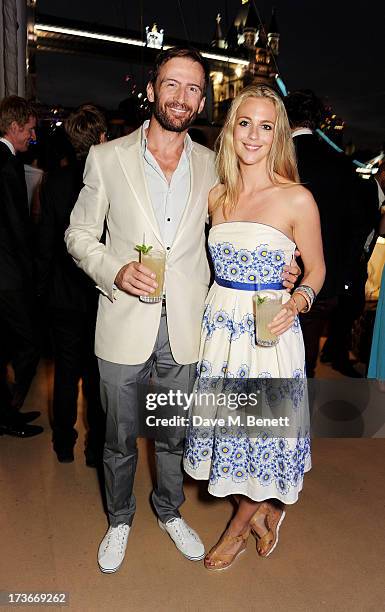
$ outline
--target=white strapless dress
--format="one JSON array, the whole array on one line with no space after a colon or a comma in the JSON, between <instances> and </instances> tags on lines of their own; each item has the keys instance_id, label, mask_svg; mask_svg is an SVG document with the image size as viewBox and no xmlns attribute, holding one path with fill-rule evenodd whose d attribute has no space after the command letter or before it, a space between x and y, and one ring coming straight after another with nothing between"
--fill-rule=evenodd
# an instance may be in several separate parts
<instances>
[{"instance_id":1,"label":"white strapless dress","mask_svg":"<svg viewBox=\"0 0 385 612\"><path fill-rule=\"evenodd\" d=\"M290 396L290 421L295 423L295 435L277 437L272 430L266 429L253 438L246 429L214 426L201 428L192 424L194 414L202 414L202 406L193 406L186 438L184 461L184 469L192 478L209 480L208 491L215 496L223 497L232 494L243 494L256 501L272 498L276 498L288 504L296 502L303 485L303 476L311 467L310 443L305 373L305 356L302 334L298 318L290 329L281 335L277 346L261 347L255 343L255 320L253 300L256 291L244 289L255 284L261 291L265 288L283 293L283 303L291 297L280 287L282 267L290 262L296 246L285 234L271 226L249 222L229 222L216 225L210 230L209 247L216 278L208 294L202 324L200 353L197 371L196 391L208 391L212 386L218 388L218 381L262 379L264 383L273 378L270 397L277 393ZM218 414L218 407L206 408L206 415ZM297 381L294 397L288 378Z\"/></svg>"}]
</instances>

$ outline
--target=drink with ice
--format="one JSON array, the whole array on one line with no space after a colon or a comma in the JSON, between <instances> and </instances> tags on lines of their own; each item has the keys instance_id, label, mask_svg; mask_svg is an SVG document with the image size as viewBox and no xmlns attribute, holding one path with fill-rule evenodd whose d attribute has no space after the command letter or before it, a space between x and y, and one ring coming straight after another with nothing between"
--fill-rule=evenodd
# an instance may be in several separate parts
<instances>
[{"instance_id":1,"label":"drink with ice","mask_svg":"<svg viewBox=\"0 0 385 612\"><path fill-rule=\"evenodd\" d=\"M257 292L254 298L256 318L256 343L261 346L270 347L275 345L279 342L279 337L271 332L268 326L281 309L282 307L282 294L264 291L266 292Z\"/></svg>"},{"instance_id":2,"label":"drink with ice","mask_svg":"<svg viewBox=\"0 0 385 612\"><path fill-rule=\"evenodd\" d=\"M162 301L164 280L165 262L165 252L151 249L145 254L142 250L140 253L140 262L152 271L156 276L156 281L158 285L154 292L147 296L140 296L141 301L149 303L156 303Z\"/></svg>"}]
</instances>

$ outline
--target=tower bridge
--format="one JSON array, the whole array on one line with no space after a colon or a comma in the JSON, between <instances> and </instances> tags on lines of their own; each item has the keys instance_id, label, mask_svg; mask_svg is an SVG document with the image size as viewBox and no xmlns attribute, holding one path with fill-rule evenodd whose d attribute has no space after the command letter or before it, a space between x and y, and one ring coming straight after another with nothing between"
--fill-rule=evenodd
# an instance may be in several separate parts
<instances>
[{"instance_id":1,"label":"tower bridge","mask_svg":"<svg viewBox=\"0 0 385 612\"><path fill-rule=\"evenodd\" d=\"M253 83L264 83L277 88L278 69L276 59L279 52L279 35L276 16L273 12L268 29L263 23L252 2L241 0L240 8L227 33L223 34L221 17L218 13L213 39L208 45L191 42L209 62L211 81L211 86L208 98L210 107L208 111L210 122L222 123L231 101L245 85ZM36 53L50 52L122 59L138 66L149 68L160 48L166 48L176 45L185 45L187 41L169 37L166 30L159 30L155 24L142 33L132 30L114 28L44 15L36 13L30 8L28 28L30 34L28 44L29 67L27 78L30 97L36 96Z\"/></svg>"}]
</instances>

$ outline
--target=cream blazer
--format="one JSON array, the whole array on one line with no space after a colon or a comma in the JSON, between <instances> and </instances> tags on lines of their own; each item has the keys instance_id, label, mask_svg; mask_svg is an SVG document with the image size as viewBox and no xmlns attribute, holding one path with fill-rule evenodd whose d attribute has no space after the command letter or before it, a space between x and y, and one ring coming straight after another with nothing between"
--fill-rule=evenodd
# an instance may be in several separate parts
<instances>
[{"instance_id":1,"label":"cream blazer","mask_svg":"<svg viewBox=\"0 0 385 612\"><path fill-rule=\"evenodd\" d=\"M141 145L141 128L128 136L103 144L91 147L85 167L84 186L74 207L65 236L67 248L79 267L93 279L100 290L95 342L95 352L98 357L114 363L130 365L145 363L153 350L159 327L162 305L141 303L140 299L112 287L120 267L139 257L134 245L142 243L144 234L147 245L165 249L146 186ZM191 184L190 195L173 243L167 252L165 278L167 301L167 323L172 354L177 363L189 364L198 361L200 333L203 310L209 282L209 270L205 247L205 227L208 193L216 181L213 152L194 142L190 158ZM99 242L106 222L106 245Z\"/></svg>"}]
</instances>

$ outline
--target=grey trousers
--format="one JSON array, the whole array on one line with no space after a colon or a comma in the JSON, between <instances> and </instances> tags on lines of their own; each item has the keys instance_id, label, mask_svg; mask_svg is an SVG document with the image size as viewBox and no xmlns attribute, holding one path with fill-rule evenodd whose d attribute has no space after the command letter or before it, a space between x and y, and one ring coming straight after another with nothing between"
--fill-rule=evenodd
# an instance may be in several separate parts
<instances>
[{"instance_id":1,"label":"grey trousers","mask_svg":"<svg viewBox=\"0 0 385 612\"><path fill-rule=\"evenodd\" d=\"M106 437L104 451L104 469L108 515L111 527L124 522L131 525L136 507L133 487L137 461L137 450L136 437L138 429L139 410L145 410L145 406L138 405L138 385L147 385L150 378L155 388L179 390L188 393L192 391L195 374L196 364L186 365L177 364L172 357L168 335L166 310L163 306L158 334L152 354L145 363L136 365L121 365L98 359L99 366L102 404L106 414ZM152 494L152 501L158 516L162 522L180 516L178 509L184 501L182 464L184 436L179 433L176 437L169 437L155 440L156 466L157 483Z\"/></svg>"}]
</instances>

